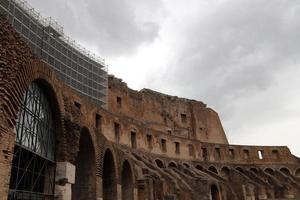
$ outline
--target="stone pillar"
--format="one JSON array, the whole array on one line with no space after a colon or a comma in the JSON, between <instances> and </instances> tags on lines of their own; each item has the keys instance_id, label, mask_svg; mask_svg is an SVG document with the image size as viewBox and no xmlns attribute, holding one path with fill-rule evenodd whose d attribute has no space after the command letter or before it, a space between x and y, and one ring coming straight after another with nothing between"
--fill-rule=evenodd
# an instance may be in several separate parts
<instances>
[{"instance_id":1,"label":"stone pillar","mask_svg":"<svg viewBox=\"0 0 300 200\"><path fill-rule=\"evenodd\" d=\"M6 130L1 127L0 128L0 200L7 200L9 188L11 171L11 166L13 155L15 140L15 134L11 131Z\"/></svg>"},{"instance_id":2,"label":"stone pillar","mask_svg":"<svg viewBox=\"0 0 300 200\"><path fill-rule=\"evenodd\" d=\"M55 195L57 198L57 200L71 200L72 196L72 186L75 182L75 166L72 164L68 162L57 162L56 172L56 176L55 178L56 182L55 191Z\"/></svg>"},{"instance_id":3,"label":"stone pillar","mask_svg":"<svg viewBox=\"0 0 300 200\"><path fill-rule=\"evenodd\" d=\"M117 184L117 200L122 200L122 188L121 184Z\"/></svg>"},{"instance_id":4,"label":"stone pillar","mask_svg":"<svg viewBox=\"0 0 300 200\"><path fill-rule=\"evenodd\" d=\"M244 199L247 200L255 200L254 190L254 186L250 184L246 185L241 186L243 187Z\"/></svg>"},{"instance_id":5,"label":"stone pillar","mask_svg":"<svg viewBox=\"0 0 300 200\"><path fill-rule=\"evenodd\" d=\"M266 189L265 187L259 187L258 190L258 198L259 200L268 199Z\"/></svg>"},{"instance_id":6,"label":"stone pillar","mask_svg":"<svg viewBox=\"0 0 300 200\"><path fill-rule=\"evenodd\" d=\"M138 189L136 188L135 187L133 192L134 196L134 200L139 200L138 197Z\"/></svg>"},{"instance_id":7,"label":"stone pillar","mask_svg":"<svg viewBox=\"0 0 300 200\"><path fill-rule=\"evenodd\" d=\"M286 188L284 191L284 198L289 199L295 199L295 194L293 189L291 188Z\"/></svg>"}]
</instances>

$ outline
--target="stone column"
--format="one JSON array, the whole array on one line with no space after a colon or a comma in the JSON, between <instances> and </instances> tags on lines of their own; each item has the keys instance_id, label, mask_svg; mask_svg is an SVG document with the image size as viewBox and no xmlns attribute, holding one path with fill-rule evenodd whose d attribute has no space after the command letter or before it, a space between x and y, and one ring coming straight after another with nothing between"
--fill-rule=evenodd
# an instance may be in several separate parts
<instances>
[{"instance_id":1,"label":"stone column","mask_svg":"<svg viewBox=\"0 0 300 200\"><path fill-rule=\"evenodd\" d=\"M266 189L265 187L259 187L258 192L258 198L259 200L268 199Z\"/></svg>"},{"instance_id":2,"label":"stone column","mask_svg":"<svg viewBox=\"0 0 300 200\"><path fill-rule=\"evenodd\" d=\"M117 200L122 200L122 188L121 184L117 184Z\"/></svg>"},{"instance_id":3,"label":"stone column","mask_svg":"<svg viewBox=\"0 0 300 200\"><path fill-rule=\"evenodd\" d=\"M56 169L56 174L55 181L56 179L55 191L55 195L57 198L57 200L71 200L72 196L72 186L75 182L75 170L76 170L74 165L68 162L57 162Z\"/></svg>"}]
</instances>

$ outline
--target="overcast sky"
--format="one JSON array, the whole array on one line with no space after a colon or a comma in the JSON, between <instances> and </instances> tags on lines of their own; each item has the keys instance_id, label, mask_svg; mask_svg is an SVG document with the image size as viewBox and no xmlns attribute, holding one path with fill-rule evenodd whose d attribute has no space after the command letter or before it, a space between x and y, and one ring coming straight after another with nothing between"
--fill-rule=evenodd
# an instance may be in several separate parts
<instances>
[{"instance_id":1,"label":"overcast sky","mask_svg":"<svg viewBox=\"0 0 300 200\"><path fill-rule=\"evenodd\" d=\"M149 88L169 94L203 101L219 113L230 143L239 144L272 145L287 145L291 150L293 154L300 156L300 1L294 0L119 0L54 0L50 1L40 0L29 0L28 2L45 16L53 16L64 28L65 33L86 47L104 58L109 66L109 73L121 78L133 89Z\"/></svg>"}]
</instances>

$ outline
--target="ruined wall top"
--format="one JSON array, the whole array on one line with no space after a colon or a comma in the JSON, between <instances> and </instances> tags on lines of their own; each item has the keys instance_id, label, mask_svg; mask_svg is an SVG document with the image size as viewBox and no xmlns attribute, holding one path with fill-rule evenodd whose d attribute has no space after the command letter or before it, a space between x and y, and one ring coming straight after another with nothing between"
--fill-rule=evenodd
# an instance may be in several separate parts
<instances>
[{"instance_id":1,"label":"ruined wall top","mask_svg":"<svg viewBox=\"0 0 300 200\"><path fill-rule=\"evenodd\" d=\"M147 128L151 128L157 130L168 133L168 134L201 141L206 142L225 144L228 144L228 142L218 115L213 109L207 107L203 102L164 94L148 89L144 89L137 91L128 88L127 84L120 79L110 75L108 79L109 90L108 91L108 108L111 112L143 122Z\"/></svg>"}]
</instances>

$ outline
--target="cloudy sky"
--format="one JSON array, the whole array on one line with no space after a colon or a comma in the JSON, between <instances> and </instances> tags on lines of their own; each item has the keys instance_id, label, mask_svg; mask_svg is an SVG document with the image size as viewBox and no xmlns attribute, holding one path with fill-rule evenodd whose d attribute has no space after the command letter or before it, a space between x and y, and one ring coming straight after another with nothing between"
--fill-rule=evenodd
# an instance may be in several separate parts
<instances>
[{"instance_id":1,"label":"cloudy sky","mask_svg":"<svg viewBox=\"0 0 300 200\"><path fill-rule=\"evenodd\" d=\"M109 72L123 79L133 89L149 88L170 94L199 100L203 101L218 112L221 118L230 143L239 144L274 145L285 145L289 146L293 154L300 156L300 1L294 0L155 0L55 0L50 1L40 0L29 0L28 2L45 16L53 16L64 28L65 33L86 47L104 58L109 66Z\"/></svg>"}]
</instances>

